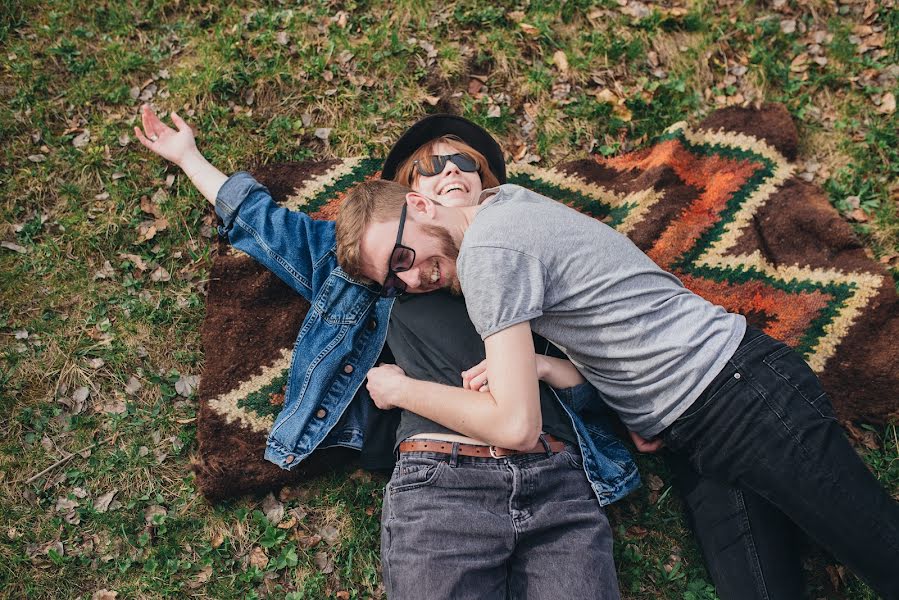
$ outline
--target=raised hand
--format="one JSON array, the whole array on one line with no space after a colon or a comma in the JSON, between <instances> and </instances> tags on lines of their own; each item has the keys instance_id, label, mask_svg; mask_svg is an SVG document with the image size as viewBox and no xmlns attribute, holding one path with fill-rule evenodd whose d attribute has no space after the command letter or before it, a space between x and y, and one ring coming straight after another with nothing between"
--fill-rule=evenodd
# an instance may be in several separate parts
<instances>
[{"instance_id":1,"label":"raised hand","mask_svg":"<svg viewBox=\"0 0 899 600\"><path fill-rule=\"evenodd\" d=\"M141 109L141 117L143 129L135 126L134 131L136 136L140 143L153 152L179 166L183 167L185 162L199 154L196 146L194 134L190 126L174 112L170 113L177 130L163 123L148 105L144 104Z\"/></svg>"}]
</instances>

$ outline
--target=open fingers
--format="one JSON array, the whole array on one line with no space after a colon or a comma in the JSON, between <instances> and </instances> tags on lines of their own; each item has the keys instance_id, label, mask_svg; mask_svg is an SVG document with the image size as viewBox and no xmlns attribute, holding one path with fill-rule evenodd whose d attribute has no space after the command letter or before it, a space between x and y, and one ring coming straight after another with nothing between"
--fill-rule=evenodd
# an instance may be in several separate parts
<instances>
[{"instance_id":1,"label":"open fingers","mask_svg":"<svg viewBox=\"0 0 899 600\"><path fill-rule=\"evenodd\" d=\"M172 120L179 132L190 131L190 127L177 113L173 111L170 116L171 116Z\"/></svg>"},{"instance_id":2,"label":"open fingers","mask_svg":"<svg viewBox=\"0 0 899 600\"><path fill-rule=\"evenodd\" d=\"M140 127L134 126L134 132L136 137L141 144L147 148L153 150L152 143L144 134Z\"/></svg>"}]
</instances>

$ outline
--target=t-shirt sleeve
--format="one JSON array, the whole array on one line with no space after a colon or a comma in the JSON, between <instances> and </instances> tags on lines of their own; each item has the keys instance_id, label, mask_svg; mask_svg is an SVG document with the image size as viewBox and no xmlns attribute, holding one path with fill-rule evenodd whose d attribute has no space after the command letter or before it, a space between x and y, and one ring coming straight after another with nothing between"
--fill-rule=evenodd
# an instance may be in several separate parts
<instances>
[{"instance_id":1,"label":"t-shirt sleeve","mask_svg":"<svg viewBox=\"0 0 899 600\"><path fill-rule=\"evenodd\" d=\"M480 336L484 339L497 332L522 322L537 318L543 314L544 292L547 281L547 270L537 258L519 251L496 247L480 246L466 249L458 264L458 273L470 318Z\"/></svg>"}]
</instances>

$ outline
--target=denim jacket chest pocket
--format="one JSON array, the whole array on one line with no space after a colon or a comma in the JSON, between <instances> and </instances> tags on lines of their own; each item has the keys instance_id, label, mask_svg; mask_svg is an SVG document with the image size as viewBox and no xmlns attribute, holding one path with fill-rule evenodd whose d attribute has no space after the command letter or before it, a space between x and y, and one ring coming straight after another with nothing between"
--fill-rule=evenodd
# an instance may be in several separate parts
<instances>
[{"instance_id":1,"label":"denim jacket chest pocket","mask_svg":"<svg viewBox=\"0 0 899 600\"><path fill-rule=\"evenodd\" d=\"M335 269L329 275L313 301L310 308L325 322L333 326L355 325L364 314L370 303L360 302L359 291L347 281L339 269Z\"/></svg>"}]
</instances>

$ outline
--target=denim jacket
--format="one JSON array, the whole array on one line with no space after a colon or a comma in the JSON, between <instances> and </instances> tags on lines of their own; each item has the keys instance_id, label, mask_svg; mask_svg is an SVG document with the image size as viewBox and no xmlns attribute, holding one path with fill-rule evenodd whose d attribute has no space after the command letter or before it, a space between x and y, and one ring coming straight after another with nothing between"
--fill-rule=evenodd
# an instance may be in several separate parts
<instances>
[{"instance_id":1,"label":"denim jacket","mask_svg":"<svg viewBox=\"0 0 899 600\"><path fill-rule=\"evenodd\" d=\"M294 468L316 449L339 445L360 450L369 413L377 408L355 395L384 347L393 299L380 298L376 289L350 277L337 264L334 222L315 220L302 213L276 206L267 190L245 171L232 175L219 190L215 208L223 223L220 232L233 245L269 269L311 304L294 345L283 407L268 437L265 458L284 469ZM556 391L576 430L587 475L602 506L619 499L640 484L635 463L600 415L589 412L601 404L593 387L586 384ZM582 414L591 415L589 420L581 419Z\"/></svg>"}]
</instances>

